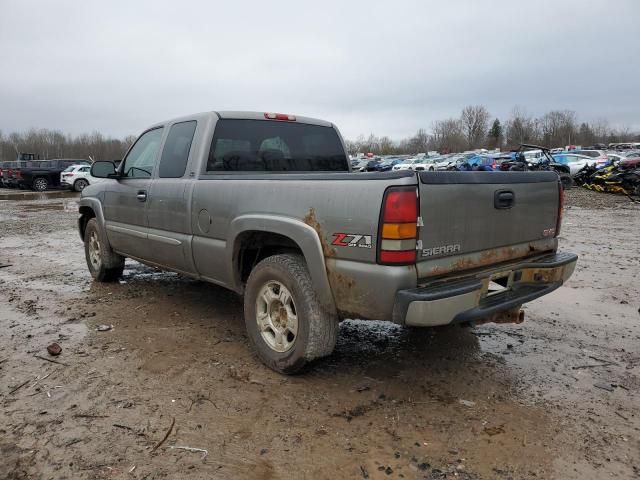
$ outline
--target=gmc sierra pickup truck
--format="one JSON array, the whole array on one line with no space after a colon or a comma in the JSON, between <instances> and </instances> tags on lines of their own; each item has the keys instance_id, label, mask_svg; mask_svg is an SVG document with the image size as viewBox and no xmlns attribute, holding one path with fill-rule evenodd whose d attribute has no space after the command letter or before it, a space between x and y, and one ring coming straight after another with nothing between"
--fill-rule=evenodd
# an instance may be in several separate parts
<instances>
[{"instance_id":1,"label":"gmc sierra pickup truck","mask_svg":"<svg viewBox=\"0 0 640 480\"><path fill-rule=\"evenodd\" d=\"M575 254L556 252L564 197L556 172L421 172L351 173L342 138L334 125L322 120L282 114L221 111L198 114L153 125L138 138L117 168L110 162L94 162L91 174L108 180L83 189L79 203L79 233L84 242L87 265L95 281L113 281L122 275L125 257L226 287L244 296L244 316L249 337L262 361L277 372L295 373L309 361L330 354L336 343L339 320L346 318L387 320L412 327L427 327L460 323L522 321L521 305L559 288L573 272L577 259Z\"/></svg>"}]
</instances>

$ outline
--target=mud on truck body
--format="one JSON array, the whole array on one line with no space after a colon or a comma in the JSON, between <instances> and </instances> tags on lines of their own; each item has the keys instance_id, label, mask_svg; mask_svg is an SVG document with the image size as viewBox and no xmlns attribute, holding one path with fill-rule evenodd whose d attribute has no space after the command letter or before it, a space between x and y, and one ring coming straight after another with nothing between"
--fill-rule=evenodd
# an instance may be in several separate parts
<instances>
[{"instance_id":1,"label":"mud on truck body","mask_svg":"<svg viewBox=\"0 0 640 480\"><path fill-rule=\"evenodd\" d=\"M143 132L117 168L111 162L95 162L91 175L109 180L88 187L81 193L79 227L89 269L96 281L113 281L122 275L125 257L231 289L244 297L244 316L249 337L263 363L282 373L294 373L311 360L331 354L336 344L339 320L347 318L386 320L413 327L428 327L478 321L522 321L521 305L559 288L573 272L577 258L574 254L557 252L563 194L556 172L424 172L400 171L353 174L338 129L327 121L289 115L252 112L208 112L160 123Z\"/></svg>"}]
</instances>

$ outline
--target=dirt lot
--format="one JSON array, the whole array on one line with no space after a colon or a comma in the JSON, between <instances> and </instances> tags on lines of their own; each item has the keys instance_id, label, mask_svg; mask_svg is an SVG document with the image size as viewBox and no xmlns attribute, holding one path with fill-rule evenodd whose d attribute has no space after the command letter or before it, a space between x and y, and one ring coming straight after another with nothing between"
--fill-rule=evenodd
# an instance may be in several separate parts
<instances>
[{"instance_id":1,"label":"dirt lot","mask_svg":"<svg viewBox=\"0 0 640 480\"><path fill-rule=\"evenodd\" d=\"M640 283L640 207L623 198L574 188L569 194L561 241L562 248L580 254L578 269L567 286L527 306L523 325L496 325L428 331L416 338L402 328L380 322L344 321L336 353L295 377L283 377L263 367L251 350L244 332L240 298L220 288L130 263L120 284L94 285L86 269L82 244L75 230L76 196L0 201L0 266L0 295L0 478L133 478L144 479L175 478L354 478L571 479L640 478ZM45 347L54 341L63 346L54 364ZM100 324L114 325L111 331L95 331ZM155 449L176 419L165 443Z\"/></svg>"}]
</instances>

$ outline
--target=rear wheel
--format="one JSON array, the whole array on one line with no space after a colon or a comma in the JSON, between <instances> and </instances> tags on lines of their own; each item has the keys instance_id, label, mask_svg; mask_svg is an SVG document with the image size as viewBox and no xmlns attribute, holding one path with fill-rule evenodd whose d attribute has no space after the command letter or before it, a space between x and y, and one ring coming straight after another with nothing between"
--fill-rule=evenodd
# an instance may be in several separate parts
<instances>
[{"instance_id":1,"label":"rear wheel","mask_svg":"<svg viewBox=\"0 0 640 480\"><path fill-rule=\"evenodd\" d=\"M95 280L101 282L117 281L122 275L124 268L125 258L118 254L112 251L109 245L102 241L98 227L96 218L91 218L87 223L84 236L85 250L85 256L89 271Z\"/></svg>"},{"instance_id":2,"label":"rear wheel","mask_svg":"<svg viewBox=\"0 0 640 480\"><path fill-rule=\"evenodd\" d=\"M269 257L260 262L252 271L247 282L244 300L245 324L251 341L260 359L269 367L281 373L292 374L297 372L313 359L329 355L335 347L338 331L338 321L336 316L325 311L321 306L316 296L308 269L302 256L295 254L282 254Z\"/></svg>"},{"instance_id":3,"label":"rear wheel","mask_svg":"<svg viewBox=\"0 0 640 480\"><path fill-rule=\"evenodd\" d=\"M78 179L74 184L73 188L76 192L80 192L89 185L88 181L84 179Z\"/></svg>"},{"instance_id":4,"label":"rear wheel","mask_svg":"<svg viewBox=\"0 0 640 480\"><path fill-rule=\"evenodd\" d=\"M33 182L33 189L37 191L46 191L48 188L48 181L46 178L42 177L37 177Z\"/></svg>"}]
</instances>

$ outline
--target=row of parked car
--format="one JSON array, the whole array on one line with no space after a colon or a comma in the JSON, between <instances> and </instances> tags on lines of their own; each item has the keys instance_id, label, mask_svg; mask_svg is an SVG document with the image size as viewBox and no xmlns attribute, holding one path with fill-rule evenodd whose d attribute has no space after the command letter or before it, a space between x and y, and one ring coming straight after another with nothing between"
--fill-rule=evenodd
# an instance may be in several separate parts
<instances>
[{"instance_id":1,"label":"row of parked car","mask_svg":"<svg viewBox=\"0 0 640 480\"><path fill-rule=\"evenodd\" d=\"M382 172L391 170L436 171L454 170L465 171L471 170L492 171L507 170L513 168L513 163L518 161L526 162L528 167L534 167L541 162L553 163L566 166L557 170L574 176L587 165L601 167L624 160L640 157L640 150L610 151L591 149L564 151L557 150L553 154L547 149L530 146L519 151L494 153L476 152L470 152L429 157L425 155L409 156L397 156L377 157L352 160L352 169L357 172L370 172L377 171Z\"/></svg>"},{"instance_id":2,"label":"row of parked car","mask_svg":"<svg viewBox=\"0 0 640 480\"><path fill-rule=\"evenodd\" d=\"M37 191L44 191L54 188L70 189L78 192L82 191L86 186L99 180L90 175L91 162L87 160L75 159L31 160L22 160L0 162L0 186L6 188L29 189Z\"/></svg>"}]
</instances>

